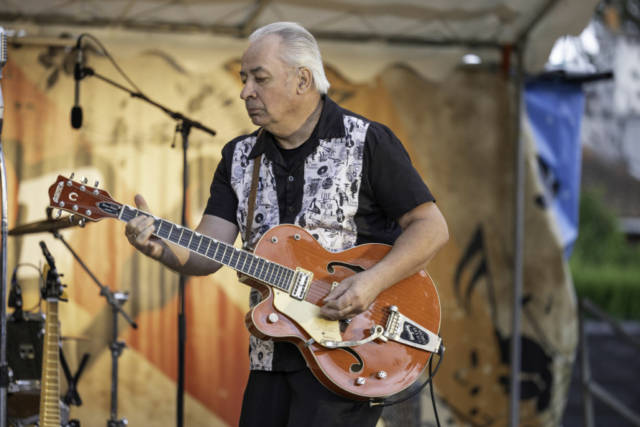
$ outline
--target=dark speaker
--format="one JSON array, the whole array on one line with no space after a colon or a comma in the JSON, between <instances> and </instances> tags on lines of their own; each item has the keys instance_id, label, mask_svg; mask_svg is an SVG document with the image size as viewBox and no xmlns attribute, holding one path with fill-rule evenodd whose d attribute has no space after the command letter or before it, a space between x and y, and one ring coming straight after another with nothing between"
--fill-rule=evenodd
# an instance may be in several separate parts
<instances>
[{"instance_id":1,"label":"dark speaker","mask_svg":"<svg viewBox=\"0 0 640 427\"><path fill-rule=\"evenodd\" d=\"M7 362L13 374L13 382L33 380L41 380L43 349L44 323L44 318L42 314L26 313L24 317L16 320L7 320Z\"/></svg>"}]
</instances>

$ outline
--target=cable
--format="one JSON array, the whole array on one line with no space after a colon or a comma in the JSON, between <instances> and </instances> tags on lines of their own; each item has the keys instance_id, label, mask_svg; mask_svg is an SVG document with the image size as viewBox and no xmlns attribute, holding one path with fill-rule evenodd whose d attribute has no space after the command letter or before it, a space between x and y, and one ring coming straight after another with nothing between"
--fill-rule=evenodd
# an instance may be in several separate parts
<instances>
[{"instance_id":1,"label":"cable","mask_svg":"<svg viewBox=\"0 0 640 427\"><path fill-rule=\"evenodd\" d=\"M409 395L401 399L395 401L391 401L384 403L374 402L370 402L370 406L377 406L386 407L401 403L413 397L423 390L426 385L430 383L438 371L441 364L443 360L443 356L445 348L441 343L440 352L433 353L431 358L432 360L434 354L438 354L440 357L437 365L432 374L430 368L430 375L428 379L416 390ZM435 408L435 402L434 404L434 410ZM430 367L431 365L431 360L430 361Z\"/></svg>"},{"instance_id":2,"label":"cable","mask_svg":"<svg viewBox=\"0 0 640 427\"><path fill-rule=\"evenodd\" d=\"M435 396L433 388L433 383L432 380L429 384L430 388L431 398L437 426L440 427L440 424L435 401ZM432 374L432 365L433 357L431 357L429 363L429 371L430 377ZM439 358L442 359L442 357Z\"/></svg>"},{"instance_id":3,"label":"cable","mask_svg":"<svg viewBox=\"0 0 640 427\"><path fill-rule=\"evenodd\" d=\"M112 64L116 69L139 94L143 94L141 90L137 86L124 72L118 65L101 42L94 36L88 33L83 33L79 36L78 43L79 43L81 39L85 36L89 38L99 46L105 56L109 59Z\"/></svg>"},{"instance_id":4,"label":"cable","mask_svg":"<svg viewBox=\"0 0 640 427\"><path fill-rule=\"evenodd\" d=\"M17 279L17 271L20 267L24 266L28 266L33 268L37 270L40 278L40 282L39 289L43 289L45 281L40 268L34 264L24 262L26 263L18 263L15 268L13 274ZM42 293L38 291L39 297L38 303L32 307L28 309L22 310L25 312L33 312L36 308L40 309L42 300Z\"/></svg>"}]
</instances>

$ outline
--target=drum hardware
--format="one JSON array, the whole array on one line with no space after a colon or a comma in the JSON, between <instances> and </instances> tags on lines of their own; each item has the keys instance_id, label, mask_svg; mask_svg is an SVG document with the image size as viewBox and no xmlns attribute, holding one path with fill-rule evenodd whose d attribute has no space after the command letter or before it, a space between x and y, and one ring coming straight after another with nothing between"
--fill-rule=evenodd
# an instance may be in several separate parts
<instances>
[{"instance_id":1,"label":"drum hardware","mask_svg":"<svg viewBox=\"0 0 640 427\"><path fill-rule=\"evenodd\" d=\"M63 351L62 347L60 347L60 360L68 385L68 389L62 400L67 405L81 406L83 402L77 390L77 384L82 373L90 356L88 353L85 353L81 361L78 369L76 373L72 375L65 357Z\"/></svg>"},{"instance_id":2,"label":"drum hardware","mask_svg":"<svg viewBox=\"0 0 640 427\"><path fill-rule=\"evenodd\" d=\"M107 301L112 308L112 316L113 322L112 339L110 346L112 361L111 390L111 404L110 417L107 423L107 427L125 427L128 423L125 418L119 419L117 414L118 380L118 358L120 357L125 346L124 342L118 340L118 314L121 314L128 323L135 329L137 329L137 325L121 307L129 298L128 292L114 292L107 286L102 284L84 263L63 237L58 231L53 231L54 237L61 241L80 265L89 275L100 289L100 295L104 296ZM84 368L85 359L80 367L79 372ZM69 397L69 393L65 397Z\"/></svg>"}]
</instances>

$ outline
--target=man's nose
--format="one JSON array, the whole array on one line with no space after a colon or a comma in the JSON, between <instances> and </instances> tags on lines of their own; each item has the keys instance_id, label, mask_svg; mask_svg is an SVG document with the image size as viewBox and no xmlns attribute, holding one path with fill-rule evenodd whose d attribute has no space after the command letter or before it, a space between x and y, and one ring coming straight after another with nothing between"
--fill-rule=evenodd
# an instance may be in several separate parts
<instances>
[{"instance_id":1,"label":"man's nose","mask_svg":"<svg viewBox=\"0 0 640 427\"><path fill-rule=\"evenodd\" d=\"M240 98L244 100L248 98L255 98L255 92L253 89L252 84L247 81L244 86L240 94Z\"/></svg>"}]
</instances>

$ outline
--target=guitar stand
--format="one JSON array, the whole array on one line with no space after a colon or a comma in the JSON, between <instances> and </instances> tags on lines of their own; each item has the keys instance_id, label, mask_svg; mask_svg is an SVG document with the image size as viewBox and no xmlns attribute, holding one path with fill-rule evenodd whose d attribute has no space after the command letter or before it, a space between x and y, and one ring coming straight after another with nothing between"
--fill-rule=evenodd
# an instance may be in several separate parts
<instances>
[{"instance_id":1,"label":"guitar stand","mask_svg":"<svg viewBox=\"0 0 640 427\"><path fill-rule=\"evenodd\" d=\"M124 342L118 340L118 314L121 314L130 325L137 330L137 325L121 307L128 299L128 293L124 292L112 292L109 287L102 284L92 273L58 231L54 231L54 237L60 240L67 248L78 262L100 288L100 295L104 296L111 307L113 312L113 321L112 340L109 347L111 351L112 363L111 388L111 403L110 418L107 422L107 427L125 427L128 423L125 418L121 419L117 419L118 376L118 358L120 357L125 346Z\"/></svg>"},{"instance_id":2,"label":"guitar stand","mask_svg":"<svg viewBox=\"0 0 640 427\"><path fill-rule=\"evenodd\" d=\"M73 375L72 375L66 360L62 347L60 347L60 360L68 385L68 389L63 399L63 402L68 405L81 406L83 402L77 390L77 384L89 358L90 354L85 353L82 359L77 372Z\"/></svg>"}]
</instances>

